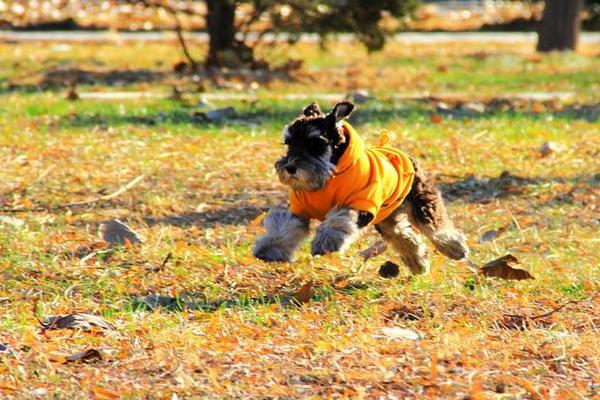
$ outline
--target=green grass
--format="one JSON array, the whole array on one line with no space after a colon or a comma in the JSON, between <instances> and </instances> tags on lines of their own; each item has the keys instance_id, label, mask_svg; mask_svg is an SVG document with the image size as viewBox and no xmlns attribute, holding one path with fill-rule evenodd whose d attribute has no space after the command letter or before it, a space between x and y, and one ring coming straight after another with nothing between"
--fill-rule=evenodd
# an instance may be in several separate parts
<instances>
[{"instance_id":1,"label":"green grass","mask_svg":"<svg viewBox=\"0 0 600 400\"><path fill-rule=\"evenodd\" d=\"M481 45L463 45L455 57L431 47L416 50L391 46L369 58L357 48L350 58L364 69L356 73L338 57L346 44L324 53L303 43L294 50L307 58L304 73L318 66L313 84L277 80L261 86L254 101L214 101L214 107L233 105L239 117L218 125L193 120L200 94L189 92L183 101L160 99L67 101L63 89L35 92L19 89L5 92L0 103L0 204L3 209L50 207L113 192L142 173L143 182L109 202L58 211L0 212L0 342L14 349L15 355L0 354L0 397L28 398L38 393L50 398L96 397L100 398L195 397L377 397L392 393L397 397L547 398L589 396L600 372L597 342L600 270L599 229L600 124L597 120L582 118L571 107L575 104L599 107L592 97L598 90L598 59L584 54L537 56L522 48L518 52ZM251 256L252 240L263 231L257 218L270 207L286 201L285 189L277 182L271 165L283 151L280 134L283 127L307 102L277 99L281 94L334 92L370 87L377 100L358 106L352 121L367 141L375 144L380 129L392 130L394 144L417 156L449 196L448 209L456 224L468 235L472 261L479 265L511 252L536 279L519 282L475 278L464 263L453 262L432 251L432 273L412 278L402 266L399 278L388 280L376 275L380 263L396 257L391 251L364 263L358 253L378 239L373 231L345 254L312 259L305 243L292 264L265 264ZM97 64L112 68L137 67L165 69L178 54L165 44L151 44L142 53L139 46L73 45L73 51L56 59L48 49L28 44L1 44L0 76L11 81L24 74L14 63L29 71L61 61L84 66L92 56ZM489 106L485 113L439 112L433 102L392 100L390 94L416 90L436 94L449 89L463 100L482 101L527 91L569 90L575 95L567 104L545 104L542 112L529 103L508 109ZM101 315L116 327L116 332L41 331L33 312L34 303L43 316L79 311ZM122 219L144 236L144 244L104 253L98 229L104 220ZM581 301L521 329L502 323L505 314L540 315L570 300ZM180 303L173 310L144 308L138 300L150 293L173 297ZM63 364L64 357L91 348L100 349L104 359L87 364ZM402 327L420 332L421 341L387 338L384 327ZM289 298L308 280L316 287L310 302L298 306ZM519 223L493 242L477 243L482 233L513 222ZM169 81L124 86L126 90L168 91ZM538 151L547 140L559 144L559 150L545 158ZM99 85L78 87L78 91L125 89ZM381 82L372 71L378 71L397 80ZM512 184L497 179L503 171L510 171ZM472 56L484 49L492 54L483 59ZM24 223L17 227L4 217L16 217ZM440 113L441 123L432 122L431 115ZM347 285L335 284L339 277L347 278ZM168 253L173 258L160 269Z\"/></svg>"}]
</instances>

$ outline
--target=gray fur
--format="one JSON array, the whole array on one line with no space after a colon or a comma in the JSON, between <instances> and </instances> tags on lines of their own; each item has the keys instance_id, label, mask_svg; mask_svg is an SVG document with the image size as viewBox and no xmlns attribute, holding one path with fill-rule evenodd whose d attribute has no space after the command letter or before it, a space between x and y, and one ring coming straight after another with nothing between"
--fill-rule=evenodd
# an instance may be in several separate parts
<instances>
[{"instance_id":1,"label":"gray fur","mask_svg":"<svg viewBox=\"0 0 600 400\"><path fill-rule=\"evenodd\" d=\"M420 274L427 273L429 269L428 251L426 245L422 239L413 229L408 219L406 214L399 209L387 218L378 224L377 227L385 241L391 244L394 249L398 252L403 262L410 270L414 274Z\"/></svg>"},{"instance_id":2,"label":"gray fur","mask_svg":"<svg viewBox=\"0 0 600 400\"><path fill-rule=\"evenodd\" d=\"M322 189L325 185L327 181L332 175L336 165L326 160L314 158L310 159L301 159L292 157L280 160L275 165L277 175L281 183L290 187L295 191L316 191ZM292 175L285 170L285 166L290 163L294 163L297 167L297 172Z\"/></svg>"},{"instance_id":3,"label":"gray fur","mask_svg":"<svg viewBox=\"0 0 600 400\"><path fill-rule=\"evenodd\" d=\"M408 216L411 222L418 230L432 241L438 251L450 258L456 260L461 260L468 257L469 249L464 236L461 232L454 228L453 224L444 208L439 214L441 217L436 223L428 222L421 222L420 219L414 217L413 206L409 200L404 203L408 210Z\"/></svg>"},{"instance_id":4,"label":"gray fur","mask_svg":"<svg viewBox=\"0 0 600 400\"><path fill-rule=\"evenodd\" d=\"M450 258L456 260L461 260L467 258L469 250L464 234L451 226L445 228L439 229L433 232L430 239L441 253Z\"/></svg>"},{"instance_id":5,"label":"gray fur","mask_svg":"<svg viewBox=\"0 0 600 400\"><path fill-rule=\"evenodd\" d=\"M357 224L358 212L348 208L340 208L334 207L327 215L325 220L317 227L316 234L312 242L311 251L312 255L321 255L333 252L342 252L350 246L359 236L360 230Z\"/></svg>"},{"instance_id":6,"label":"gray fur","mask_svg":"<svg viewBox=\"0 0 600 400\"><path fill-rule=\"evenodd\" d=\"M253 251L254 256L265 261L291 261L293 253L308 234L309 232L309 222L297 216L282 208L276 208L271 210L265 219L264 224L267 230L266 234L256 239Z\"/></svg>"}]
</instances>

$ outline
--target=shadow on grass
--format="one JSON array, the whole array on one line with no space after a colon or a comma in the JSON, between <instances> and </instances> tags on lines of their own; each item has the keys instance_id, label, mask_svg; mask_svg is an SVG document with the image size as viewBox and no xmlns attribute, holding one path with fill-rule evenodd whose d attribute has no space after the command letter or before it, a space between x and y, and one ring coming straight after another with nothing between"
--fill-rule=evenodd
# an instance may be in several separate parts
<instances>
[{"instance_id":1,"label":"shadow on grass","mask_svg":"<svg viewBox=\"0 0 600 400\"><path fill-rule=\"evenodd\" d=\"M202 294L189 292L183 293L178 297L167 296L154 294L132 296L128 306L133 310L161 310L173 312L190 311L198 310L208 312L212 312L222 309L250 309L261 306L276 304L282 308L299 307L304 303L322 301L333 297L336 292L351 295L357 291L367 289L370 285L360 282L356 282L337 289L335 283L331 284L311 286L311 294L299 294L300 290L286 289L275 295L249 296L242 294L235 298L208 301Z\"/></svg>"},{"instance_id":2,"label":"shadow on grass","mask_svg":"<svg viewBox=\"0 0 600 400\"><path fill-rule=\"evenodd\" d=\"M472 175L466 177L455 181L447 182L441 182L438 184L443 194L443 197L448 201L460 201L472 203L487 203L496 199L500 199L512 197L529 197L529 187L545 184L558 183L568 183L574 186L571 191L575 190L576 185L596 190L600 185L600 175L584 174L566 178L564 177L524 177L512 174L508 171L503 171L499 176L490 178L484 177L476 177ZM551 201L543 204L550 205L568 202L572 200L572 193L568 192L566 193L557 193L555 197Z\"/></svg>"},{"instance_id":3,"label":"shadow on grass","mask_svg":"<svg viewBox=\"0 0 600 400\"><path fill-rule=\"evenodd\" d=\"M276 107L258 106L242 106L231 115L211 119L206 117L206 114L196 108L182 106L178 108L163 111L150 108L149 112L143 115L129 114L122 115L116 112L99 111L95 112L72 113L62 117L61 124L66 127L90 128L100 126L142 125L146 126L177 125L190 125L200 127L237 127L282 125L295 118L306 101L302 102L296 100ZM545 120L549 118L572 120L581 119L594 122L600 119L600 103L583 104L542 112L508 109L492 106L482 112L460 109L439 110L431 106L425 101L410 101L398 103L387 102L376 105L364 105L351 116L350 122L357 125L376 122L383 124L399 120L409 120L428 121L434 113L446 120L465 120L499 118L525 118L533 120ZM231 101L232 105L239 104L239 101Z\"/></svg>"},{"instance_id":4,"label":"shadow on grass","mask_svg":"<svg viewBox=\"0 0 600 400\"><path fill-rule=\"evenodd\" d=\"M505 171L496 177L476 177L472 175L452 181L442 181L438 183L446 202L460 201L470 203L488 203L498 199L502 199L520 197L527 198L535 186L554 183L568 183L572 185L572 190L562 193L556 193L554 197L542 204L549 206L568 203L573 204L581 203L573 193L580 188L596 191L600 189L600 175L585 174L567 178L561 177L522 177ZM219 209L200 212L192 212L155 218L145 218L144 220L149 226L162 225L169 225L181 227L196 226L200 228L210 228L220 225L246 225L255 219L260 213L267 212L275 204L271 203L261 206L255 206L243 205L235 204ZM282 198L277 204L285 202L285 193L282 191ZM588 203L582 203L585 207Z\"/></svg>"},{"instance_id":5,"label":"shadow on grass","mask_svg":"<svg viewBox=\"0 0 600 400\"><path fill-rule=\"evenodd\" d=\"M301 304L294 296L293 292L285 292L276 296L264 296L258 297L240 296L239 298L208 301L196 295L184 293L179 297L175 297L153 294L142 296L133 296L128 306L135 311L148 311L159 310L171 312L196 311L212 312L224 309L249 309L266 305L277 304L283 308L300 306Z\"/></svg>"},{"instance_id":6,"label":"shadow on grass","mask_svg":"<svg viewBox=\"0 0 600 400\"><path fill-rule=\"evenodd\" d=\"M159 218L146 218L145 221L149 226L162 225L169 225L181 227L192 226L196 226L202 228L210 228L219 225L245 225L256 218L260 213L268 211L270 207L240 206L233 205L228 207L215 210L211 210L203 212L192 212L176 215L167 216Z\"/></svg>"},{"instance_id":7,"label":"shadow on grass","mask_svg":"<svg viewBox=\"0 0 600 400\"><path fill-rule=\"evenodd\" d=\"M202 68L195 70L190 70L189 66L182 63L173 64L173 69L164 68L158 69L141 68L121 69L93 68L85 68L69 65L50 66L29 74L23 79L6 80L0 84L0 93L27 92L34 92L50 90L61 90L73 86L85 85L111 87L123 87L128 85L145 83L149 84L194 85L200 88L204 86L204 82L234 79L235 81L249 84L253 82L265 84L274 80L290 80L294 78L286 68L269 69L265 68L249 69L229 69L225 71Z\"/></svg>"},{"instance_id":8,"label":"shadow on grass","mask_svg":"<svg viewBox=\"0 0 600 400\"><path fill-rule=\"evenodd\" d=\"M147 83L155 83L167 80L172 74L166 71L146 69L130 69L118 70L90 71L82 69L69 67L57 67L30 74L25 82L14 81L6 79L0 82L0 94L17 93L28 93L41 92L51 90L63 90L73 85L95 85L111 87L122 87L130 84Z\"/></svg>"}]
</instances>

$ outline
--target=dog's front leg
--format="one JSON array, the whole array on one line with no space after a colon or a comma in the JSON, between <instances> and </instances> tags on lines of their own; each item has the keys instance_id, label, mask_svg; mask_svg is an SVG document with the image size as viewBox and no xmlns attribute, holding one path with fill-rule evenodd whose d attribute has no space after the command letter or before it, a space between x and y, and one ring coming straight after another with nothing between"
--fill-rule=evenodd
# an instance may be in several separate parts
<instances>
[{"instance_id":1,"label":"dog's front leg","mask_svg":"<svg viewBox=\"0 0 600 400\"><path fill-rule=\"evenodd\" d=\"M256 239L253 251L254 256L265 261L291 261L293 253L302 241L309 233L309 221L299 217L282 208L276 208L271 210L265 219L264 224L267 230L266 234Z\"/></svg>"},{"instance_id":2,"label":"dog's front leg","mask_svg":"<svg viewBox=\"0 0 600 400\"><path fill-rule=\"evenodd\" d=\"M372 219L372 214L361 212L347 208L339 208L335 207L327 214L326 218L317 228L315 237L312 242L312 255L321 255L333 252L344 251L348 247L358 238L361 231Z\"/></svg>"}]
</instances>

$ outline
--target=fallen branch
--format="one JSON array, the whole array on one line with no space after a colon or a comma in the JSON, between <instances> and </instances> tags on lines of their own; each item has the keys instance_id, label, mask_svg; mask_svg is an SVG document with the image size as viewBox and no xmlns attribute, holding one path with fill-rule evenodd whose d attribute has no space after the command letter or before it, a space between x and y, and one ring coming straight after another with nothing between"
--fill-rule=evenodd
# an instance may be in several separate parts
<instances>
[{"instance_id":1,"label":"fallen branch","mask_svg":"<svg viewBox=\"0 0 600 400\"><path fill-rule=\"evenodd\" d=\"M534 320L547 317L561 310L570 304L575 304L588 299L583 299L585 300L571 300L555 308L550 311L543 314L531 316L526 316L515 314L504 314L504 316L512 318L527 320Z\"/></svg>"},{"instance_id":2,"label":"fallen branch","mask_svg":"<svg viewBox=\"0 0 600 400\"><path fill-rule=\"evenodd\" d=\"M183 52L185 56L191 65L194 70L196 69L199 64L192 56L187 46L187 44L183 35L183 29L181 25L181 22L177 14L178 10L162 2L150 1L146 0L142 0L141 3L147 7L158 7L164 9L172 15L175 22L175 31Z\"/></svg>"},{"instance_id":3,"label":"fallen branch","mask_svg":"<svg viewBox=\"0 0 600 400\"><path fill-rule=\"evenodd\" d=\"M52 211L88 205L110 200L129 190L140 183L146 175L143 174L138 176L123 186L113 193L88 200L79 201L47 207L28 208L18 209L0 209L0 212L10 213L27 212L35 212Z\"/></svg>"},{"instance_id":4,"label":"fallen branch","mask_svg":"<svg viewBox=\"0 0 600 400\"><path fill-rule=\"evenodd\" d=\"M148 272L148 273L153 272L159 272L163 270L166 266L166 264L170 261L172 257L172 253L170 251L165 258L159 266L151 269Z\"/></svg>"}]
</instances>

